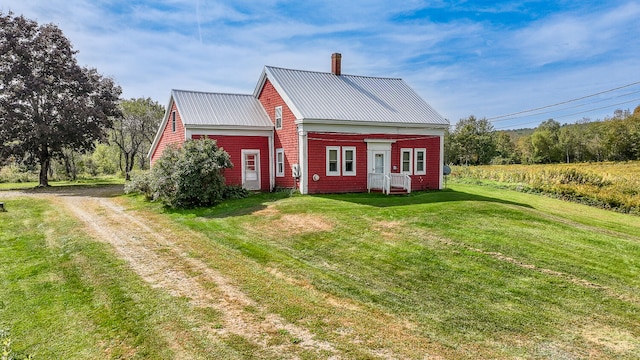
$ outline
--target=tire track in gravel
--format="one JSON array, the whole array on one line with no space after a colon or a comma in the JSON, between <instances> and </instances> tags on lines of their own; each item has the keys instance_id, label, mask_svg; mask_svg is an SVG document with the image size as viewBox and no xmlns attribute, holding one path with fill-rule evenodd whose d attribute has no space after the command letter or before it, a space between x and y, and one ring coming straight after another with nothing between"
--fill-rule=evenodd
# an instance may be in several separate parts
<instances>
[{"instance_id":1,"label":"tire track in gravel","mask_svg":"<svg viewBox=\"0 0 640 360\"><path fill-rule=\"evenodd\" d=\"M112 245L120 257L125 260L136 273L153 286L164 289L174 296L187 298L194 307L208 307L216 310L223 318L224 325L220 328L212 325L202 329L212 341L217 341L229 334L235 334L249 340L266 352L276 356L286 348L288 352L313 351L317 353L331 354L329 358L336 359L341 358L338 351L331 343L315 339L314 335L306 329L295 324L289 323L280 316L268 312L231 283L226 277L207 266L207 264L180 251L180 245L171 238L164 235L151 224L146 224L143 219L125 210L112 199L74 193L61 196L47 196L50 200L63 206L84 223L89 231L96 239ZM299 343L293 345L289 343L277 345L273 338L284 331L298 339ZM188 352L173 339L166 339L177 353L188 356ZM203 283L215 284L214 288L203 286ZM259 311L247 312L246 307L251 307ZM187 236L195 236L192 232Z\"/></svg>"}]
</instances>

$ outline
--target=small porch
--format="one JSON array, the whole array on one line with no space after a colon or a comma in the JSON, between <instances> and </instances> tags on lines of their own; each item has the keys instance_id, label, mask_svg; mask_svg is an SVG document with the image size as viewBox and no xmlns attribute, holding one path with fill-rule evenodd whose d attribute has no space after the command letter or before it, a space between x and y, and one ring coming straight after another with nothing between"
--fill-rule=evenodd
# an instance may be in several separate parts
<instances>
[{"instance_id":1,"label":"small porch","mask_svg":"<svg viewBox=\"0 0 640 360\"><path fill-rule=\"evenodd\" d=\"M381 191L385 194L407 194L411 193L411 177L405 174L389 173L386 174L382 173L368 173L368 179L367 186L368 192L375 191Z\"/></svg>"}]
</instances>

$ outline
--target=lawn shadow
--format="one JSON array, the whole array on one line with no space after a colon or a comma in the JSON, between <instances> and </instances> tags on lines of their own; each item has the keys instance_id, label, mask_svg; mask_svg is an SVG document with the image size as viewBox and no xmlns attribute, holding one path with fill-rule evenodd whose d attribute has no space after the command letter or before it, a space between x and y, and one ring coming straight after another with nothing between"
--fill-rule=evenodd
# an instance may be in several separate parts
<instances>
[{"instance_id":1,"label":"lawn shadow","mask_svg":"<svg viewBox=\"0 0 640 360\"><path fill-rule=\"evenodd\" d=\"M169 213L189 216L193 216L201 218L216 219L249 215L268 208L269 203L291 196L284 192L272 192L270 193L256 193L246 198L229 200L225 200L214 206L189 209L173 209L166 206L165 211Z\"/></svg>"},{"instance_id":2,"label":"lawn shadow","mask_svg":"<svg viewBox=\"0 0 640 360\"><path fill-rule=\"evenodd\" d=\"M312 195L317 197L339 201L344 201L362 205L366 205L383 208L390 207L434 203L441 203L463 201L477 201L497 203L519 206L527 208L533 208L529 204L521 203L463 192L449 189L434 191L420 191L405 195L387 195L380 193L360 193L334 194Z\"/></svg>"},{"instance_id":3,"label":"lawn shadow","mask_svg":"<svg viewBox=\"0 0 640 360\"><path fill-rule=\"evenodd\" d=\"M76 185L60 186L40 187L16 190L13 191L29 194L47 194L59 196L84 197L109 198L119 196L124 194L124 185L120 184L109 184L105 185Z\"/></svg>"}]
</instances>

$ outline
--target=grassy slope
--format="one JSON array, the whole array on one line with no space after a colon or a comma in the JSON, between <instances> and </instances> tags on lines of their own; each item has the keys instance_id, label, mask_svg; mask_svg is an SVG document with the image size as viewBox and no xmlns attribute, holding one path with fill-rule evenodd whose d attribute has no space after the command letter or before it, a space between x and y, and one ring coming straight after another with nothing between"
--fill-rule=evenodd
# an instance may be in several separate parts
<instances>
[{"instance_id":1,"label":"grassy slope","mask_svg":"<svg viewBox=\"0 0 640 360\"><path fill-rule=\"evenodd\" d=\"M258 203L255 198L213 209L173 213L174 219L208 235L216 247L237 250L267 271L273 269L323 292L411 321L424 341L441 344L446 353L456 357L558 356L618 356L632 358L640 356L640 299L637 294L640 289L640 224L632 217L536 196L469 185L454 185L448 191L391 198L376 194L360 194L286 198L274 202ZM245 279L246 290L262 302L271 303L273 312L287 313L290 309L280 307L277 301L280 292L260 287ZM313 314L312 306L297 304L305 322L320 321ZM418 352L405 355L420 357Z\"/></svg>"},{"instance_id":2,"label":"grassy slope","mask_svg":"<svg viewBox=\"0 0 640 360\"><path fill-rule=\"evenodd\" d=\"M311 330L320 339L331 340L347 358L371 358L371 350L382 346L405 358L423 358L426 352L450 358L640 358L640 224L635 217L533 195L471 185L454 185L445 191L397 197L369 194L287 197L283 194L264 194L207 209L168 212L134 198L125 198L132 210L175 229L193 228L208 238L186 237L179 240L183 249L229 277L263 308ZM188 334L192 325L180 319L180 314L195 311L158 290L151 290L123 266L109 250L72 230L77 224L40 201L20 199L11 204L11 209L25 209L23 213L0 213L0 328L10 328L17 350L49 357L96 358L108 351L126 356L128 348L140 357L171 357L161 333L171 327ZM204 356L216 348L237 358L260 358L245 339L226 339L220 344L192 344Z\"/></svg>"}]
</instances>

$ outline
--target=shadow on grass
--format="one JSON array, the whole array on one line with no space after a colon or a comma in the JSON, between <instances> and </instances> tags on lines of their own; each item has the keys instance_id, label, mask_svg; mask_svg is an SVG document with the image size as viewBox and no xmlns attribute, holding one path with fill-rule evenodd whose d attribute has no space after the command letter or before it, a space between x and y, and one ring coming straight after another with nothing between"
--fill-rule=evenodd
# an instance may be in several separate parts
<instances>
[{"instance_id":1,"label":"shadow on grass","mask_svg":"<svg viewBox=\"0 0 640 360\"><path fill-rule=\"evenodd\" d=\"M319 199L323 199L384 208L388 207L435 203L442 203L464 201L478 201L513 205L532 209L531 205L457 191L447 189L439 191L427 191L415 192L409 195L389 196L378 193L352 193L338 194L304 195L301 199L306 197ZM273 193L258 193L244 199L226 201L212 207L191 209L164 209L167 213L204 218L224 218L250 215L267 208L268 203L291 197L290 195L281 192ZM306 205L313 206L311 203Z\"/></svg>"},{"instance_id":2,"label":"shadow on grass","mask_svg":"<svg viewBox=\"0 0 640 360\"><path fill-rule=\"evenodd\" d=\"M286 198L291 196L286 192L273 192L271 193L256 193L246 198L241 199L227 200L211 207L207 207L191 209L173 209L168 207L164 208L167 213L189 216L194 216L204 218L223 218L249 215L267 208L269 202L271 202Z\"/></svg>"},{"instance_id":3,"label":"shadow on grass","mask_svg":"<svg viewBox=\"0 0 640 360\"><path fill-rule=\"evenodd\" d=\"M449 189L434 191L422 191L416 192L406 195L385 195L381 193L360 193L338 194L312 195L321 198L349 202L357 204L384 208L385 207L401 206L432 203L441 203L463 201L477 201L497 203L519 206L528 208L532 208L530 205L501 199L477 195Z\"/></svg>"},{"instance_id":4,"label":"shadow on grass","mask_svg":"<svg viewBox=\"0 0 640 360\"><path fill-rule=\"evenodd\" d=\"M60 196L80 196L102 198L116 197L124 194L124 185L118 184L101 184L97 185L65 185L61 186L39 187L15 190L13 191L22 192L28 194L48 194Z\"/></svg>"}]
</instances>

